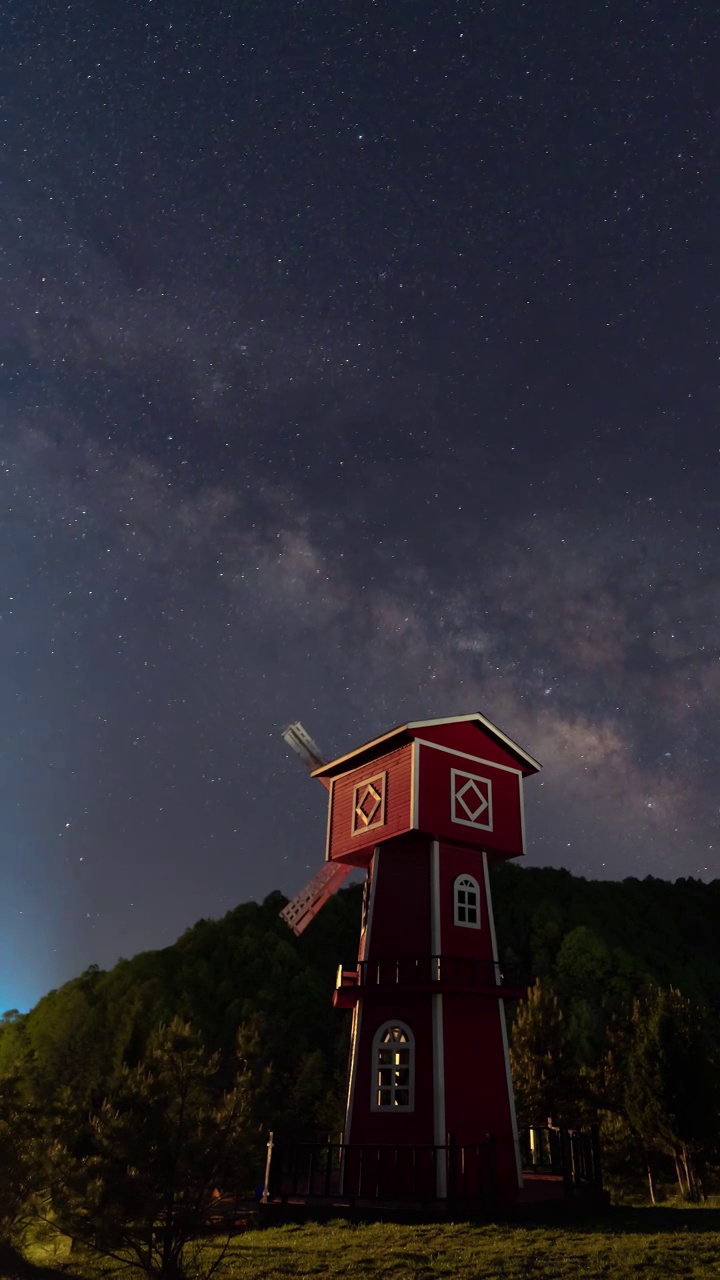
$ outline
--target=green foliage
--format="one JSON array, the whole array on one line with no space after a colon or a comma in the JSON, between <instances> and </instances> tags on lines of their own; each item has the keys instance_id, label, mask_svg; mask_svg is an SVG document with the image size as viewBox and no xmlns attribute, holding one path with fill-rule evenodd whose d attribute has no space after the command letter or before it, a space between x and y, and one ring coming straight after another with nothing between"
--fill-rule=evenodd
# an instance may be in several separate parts
<instances>
[{"instance_id":1,"label":"green foliage","mask_svg":"<svg viewBox=\"0 0 720 1280\"><path fill-rule=\"evenodd\" d=\"M587 1109L583 1095L584 1073L575 1055L566 1020L559 999L547 984L538 979L520 1006L512 1028L510 1054L518 1120L522 1125L543 1125L551 1119L553 1123L571 1125L580 1123Z\"/></svg>"},{"instance_id":2,"label":"green foliage","mask_svg":"<svg viewBox=\"0 0 720 1280\"><path fill-rule=\"evenodd\" d=\"M493 870L491 880L500 954L508 958L511 951L528 977L556 977L556 960L565 938L580 926L589 929L611 953L611 981L617 985L618 999L623 991L631 1004L640 984L649 981L659 986L674 987L703 1005L717 1002L720 991L720 932L715 924L720 917L720 880L707 883L689 878L672 883L651 877L621 881L589 881L561 869L524 867L506 863Z\"/></svg>"},{"instance_id":3,"label":"green foliage","mask_svg":"<svg viewBox=\"0 0 720 1280\"><path fill-rule=\"evenodd\" d=\"M361 888L354 886L335 895L301 938L295 938L277 915L286 900L276 892L261 903L243 903L218 921L201 920L172 946L121 961L109 973L93 968L42 999L28 1015L10 1011L0 1021L0 1077L14 1077L14 1096L24 1114L63 1115L65 1143L74 1153L89 1151L88 1114L101 1115L103 1102L127 1087L128 1073L146 1070L158 1028L178 1018L193 1023L208 1055L217 1054L217 1087L232 1088L240 1056L247 1085L246 1129L258 1154L270 1127L278 1132L337 1131L342 1119L350 1019L330 1005L336 968L354 964L359 929ZM675 1176L673 1142L649 1137L636 1100L625 1095L631 1053L635 1054L632 1080L641 1079L652 1054L638 1042L650 991L672 988L694 1003L682 1037L694 1045L692 1061L717 1062L708 1028L716 1026L720 986L720 884L681 879L674 885L655 879L592 883L563 871L502 865L491 872L500 956L540 982L527 1004L519 1003L511 1036L520 1115L526 1120L601 1118L609 1165L620 1172L635 1161L642 1176L646 1156L668 1180ZM698 1138L677 1107L664 1107L677 1131L687 1135L682 1146L700 1173L716 1142L717 1099L701 1081L696 1090ZM693 1079L692 1063L681 1068ZM648 1126L661 1125L657 1112Z\"/></svg>"},{"instance_id":4,"label":"green foliage","mask_svg":"<svg viewBox=\"0 0 720 1280\"><path fill-rule=\"evenodd\" d=\"M6 1240L12 1234L12 1228L32 1189L37 1157L37 1134L32 1111L26 1106L17 1080L7 1077L0 1081L0 1240Z\"/></svg>"},{"instance_id":5,"label":"green foliage","mask_svg":"<svg viewBox=\"0 0 720 1280\"><path fill-rule=\"evenodd\" d=\"M718 1084L718 1060L701 1010L676 990L652 989L642 1001L635 1001L632 1019L633 1036L628 1056L624 1100L627 1118L647 1148L661 1150L674 1157L681 1180L683 1171L688 1194L695 1199L698 1193L696 1161L705 1157L717 1141L720 1127L720 1090Z\"/></svg>"},{"instance_id":6,"label":"green foliage","mask_svg":"<svg viewBox=\"0 0 720 1280\"><path fill-rule=\"evenodd\" d=\"M55 1226L69 1236L141 1270L146 1276L177 1277L187 1274L189 1246L203 1233L216 1189L235 1190L246 1188L251 1163L249 1150L251 1098L249 1072L241 1071L229 1092L219 1089L220 1055L208 1053L193 1027L176 1017L168 1026L161 1026L151 1035L142 1065L124 1069L112 1093L91 1116L83 1134L77 1132L70 1146L63 1137L69 1119L66 1110L56 1109L56 1137L49 1149L49 1200Z\"/></svg>"},{"instance_id":7,"label":"green foliage","mask_svg":"<svg viewBox=\"0 0 720 1280\"><path fill-rule=\"evenodd\" d=\"M78 1107L96 1106L120 1078L124 1067L140 1064L154 1030L177 1015L191 1021L210 1050L220 1052L221 1069L232 1072L239 1028L251 1053L257 1086L254 1123L262 1129L336 1122L343 1093L350 1023L333 1009L330 1000L337 963L352 964L357 953L361 890L357 885L332 899L307 933L297 940L277 915L287 899L273 893L263 904L247 903L228 913L221 921L200 921L171 947L120 961L110 973L94 969L44 997L29 1014L0 1023L0 1076L13 1073L21 1079L27 1100L48 1103L66 1089ZM305 1097L299 1084L308 1055L320 1053L324 1064L323 1086L331 1096L315 1099L311 1118L290 1114L291 1099Z\"/></svg>"}]
</instances>

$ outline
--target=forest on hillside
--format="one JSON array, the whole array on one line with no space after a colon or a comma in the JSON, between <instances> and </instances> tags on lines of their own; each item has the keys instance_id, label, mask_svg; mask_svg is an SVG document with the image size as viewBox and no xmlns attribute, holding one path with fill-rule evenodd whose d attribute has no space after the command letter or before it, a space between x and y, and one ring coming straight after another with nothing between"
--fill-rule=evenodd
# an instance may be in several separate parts
<instances>
[{"instance_id":1,"label":"forest on hillside","mask_svg":"<svg viewBox=\"0 0 720 1280\"><path fill-rule=\"evenodd\" d=\"M145 1139L171 1113L166 1094L183 1080L198 1114L187 1165L197 1169L213 1126L224 1125L221 1163L207 1170L207 1186L222 1168L251 1190L260 1177L267 1130L288 1135L341 1129L350 1017L330 1004L338 964L351 968L357 953L362 888L354 886L337 893L299 939L278 918L286 899L280 894L240 905L218 921L200 920L170 947L121 960L106 973L94 967L46 996L28 1014L6 1011L0 1026L0 1174L16 1192L0 1206L0 1224L11 1222L26 1201L44 1191L58 1220L88 1230L88 1186L100 1197L97 1212L106 1225L113 1215L102 1196L118 1195L118 1168L139 1167L145 1157L138 1147L138 1116ZM512 1015L511 1056L520 1123L600 1123L610 1184L617 1189L663 1196L674 1181L691 1200L716 1187L720 1122L720 880L591 882L561 870L503 866L493 870L493 895L501 961L522 975L530 993Z\"/></svg>"}]
</instances>

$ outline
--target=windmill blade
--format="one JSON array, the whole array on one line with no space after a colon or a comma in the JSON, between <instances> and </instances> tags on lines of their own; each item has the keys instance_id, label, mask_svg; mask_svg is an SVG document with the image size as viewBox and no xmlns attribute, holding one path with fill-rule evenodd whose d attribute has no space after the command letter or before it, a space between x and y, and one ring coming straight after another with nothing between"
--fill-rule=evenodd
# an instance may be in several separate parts
<instances>
[{"instance_id":1,"label":"windmill blade","mask_svg":"<svg viewBox=\"0 0 720 1280\"><path fill-rule=\"evenodd\" d=\"M312 771L327 763L318 746L304 728L299 721L292 724L283 732L282 736L287 745L291 747L307 766Z\"/></svg>"},{"instance_id":2,"label":"windmill blade","mask_svg":"<svg viewBox=\"0 0 720 1280\"><path fill-rule=\"evenodd\" d=\"M285 921L297 936L301 934L320 909L345 879L352 869L349 864L332 862L327 862L321 870L286 906L280 913L280 917Z\"/></svg>"}]
</instances>

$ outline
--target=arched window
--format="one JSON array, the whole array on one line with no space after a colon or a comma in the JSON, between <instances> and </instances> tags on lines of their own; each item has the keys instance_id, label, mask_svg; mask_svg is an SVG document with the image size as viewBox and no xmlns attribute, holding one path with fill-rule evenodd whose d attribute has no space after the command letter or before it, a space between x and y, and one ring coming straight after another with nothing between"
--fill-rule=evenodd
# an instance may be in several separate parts
<instances>
[{"instance_id":1,"label":"arched window","mask_svg":"<svg viewBox=\"0 0 720 1280\"><path fill-rule=\"evenodd\" d=\"M481 924L480 911L480 892L478 883L472 876L462 875L454 881L454 921L456 925L473 928L480 928Z\"/></svg>"},{"instance_id":2,"label":"arched window","mask_svg":"<svg viewBox=\"0 0 720 1280\"><path fill-rule=\"evenodd\" d=\"M396 1022L380 1026L373 1039L373 1067L371 1109L375 1111L411 1111L414 1107L414 1060L415 1048L413 1034L407 1025Z\"/></svg>"}]
</instances>

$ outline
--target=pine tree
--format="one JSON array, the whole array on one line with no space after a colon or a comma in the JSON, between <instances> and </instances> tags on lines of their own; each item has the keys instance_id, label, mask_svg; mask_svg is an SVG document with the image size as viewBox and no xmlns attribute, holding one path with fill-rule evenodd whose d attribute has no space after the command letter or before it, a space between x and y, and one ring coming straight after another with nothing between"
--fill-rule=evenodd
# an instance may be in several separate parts
<instances>
[{"instance_id":1,"label":"pine tree","mask_svg":"<svg viewBox=\"0 0 720 1280\"><path fill-rule=\"evenodd\" d=\"M621 1178L641 1162L652 1204L656 1205L657 1148L647 1142L644 1134L639 1131L628 1113L625 1101L628 1082L628 1061L635 1039L635 1020L638 1015L639 1003L634 1001L629 1019L614 1017L607 1028L605 1049L595 1074L596 1091L603 1148L603 1160L605 1171L614 1171Z\"/></svg>"},{"instance_id":2,"label":"pine tree","mask_svg":"<svg viewBox=\"0 0 720 1280\"><path fill-rule=\"evenodd\" d=\"M558 999L546 983L537 978L525 1001L519 1007L512 1030L510 1052L512 1075L518 1118L523 1125L545 1125L551 1116L555 1123L578 1123L580 1092L566 1024Z\"/></svg>"},{"instance_id":3,"label":"pine tree","mask_svg":"<svg viewBox=\"0 0 720 1280\"><path fill-rule=\"evenodd\" d=\"M0 1081L0 1240L5 1241L10 1235L17 1216L31 1193L36 1163L36 1136L31 1112L24 1104L17 1079L6 1077Z\"/></svg>"},{"instance_id":4,"label":"pine tree","mask_svg":"<svg viewBox=\"0 0 720 1280\"><path fill-rule=\"evenodd\" d=\"M147 1276L178 1280L188 1273L193 1245L205 1228L217 1191L235 1192L250 1175L248 1151L251 1092L247 1071L240 1074L230 1092L218 1089L219 1055L207 1053L192 1025L176 1019L152 1035L144 1061L134 1069L124 1068L120 1083L69 1146L58 1136L51 1150L50 1197L55 1223L61 1230L95 1250L139 1269ZM64 1117L57 1115L55 1125L62 1125ZM205 1273L218 1264L216 1257ZM196 1258L191 1267L198 1274Z\"/></svg>"},{"instance_id":5,"label":"pine tree","mask_svg":"<svg viewBox=\"0 0 720 1280\"><path fill-rule=\"evenodd\" d=\"M701 1180L698 1171L707 1151L717 1140L720 1129L720 1093L703 1011L676 990L653 988L644 1002L636 1002L633 1012L633 1038L628 1060L624 1099L627 1116L647 1147L662 1151L673 1157L680 1188L694 1200L701 1194Z\"/></svg>"}]
</instances>

